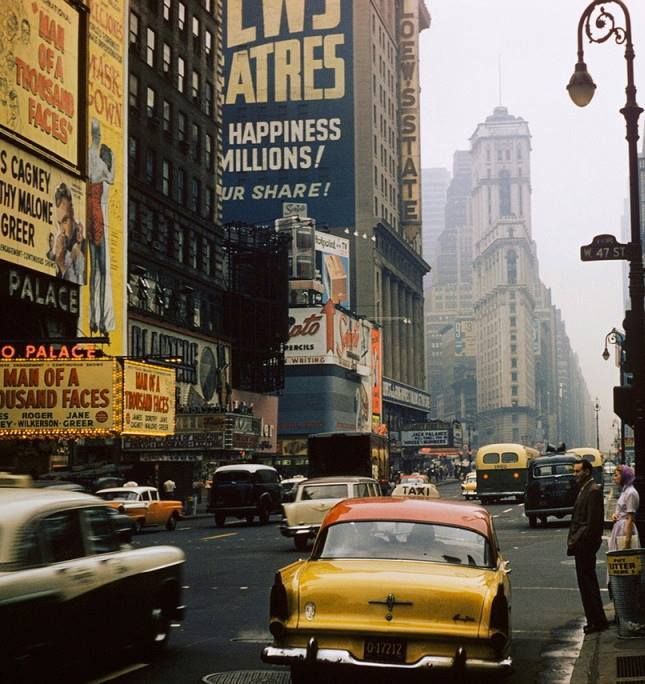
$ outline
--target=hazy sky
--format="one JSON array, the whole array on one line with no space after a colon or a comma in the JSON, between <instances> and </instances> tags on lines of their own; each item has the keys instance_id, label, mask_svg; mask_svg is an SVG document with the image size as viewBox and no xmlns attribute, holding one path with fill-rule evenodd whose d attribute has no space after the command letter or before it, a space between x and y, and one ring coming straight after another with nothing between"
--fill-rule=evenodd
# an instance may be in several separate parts
<instances>
[{"instance_id":1,"label":"hazy sky","mask_svg":"<svg viewBox=\"0 0 645 684\"><path fill-rule=\"evenodd\" d=\"M425 0L432 17L431 27L421 34L422 167L451 167L454 150L469 149L469 139L477 127L500 103L528 122L531 135L532 229L537 248L542 282L551 289L553 303L561 309L572 348L577 355L592 399L598 396L601 408L599 414L601 448L607 448L615 433L612 388L620 382L613 355L606 363L602 358L605 335L615 326L620 328L624 317L622 263L618 261L581 262L579 248L600 233L612 233L621 241L621 219L628 194L628 161L624 119L619 110L624 105L627 76L624 46L611 41L599 44L584 42L585 60L597 87L593 100L585 109L574 106L565 89L577 60L577 24L587 4L580 0L485 0ZM645 1L625 0L631 12L638 103L645 104ZM618 25L624 25L619 7L613 4ZM640 115L640 152L645 115ZM613 3L605 2L608 11Z\"/></svg>"}]
</instances>

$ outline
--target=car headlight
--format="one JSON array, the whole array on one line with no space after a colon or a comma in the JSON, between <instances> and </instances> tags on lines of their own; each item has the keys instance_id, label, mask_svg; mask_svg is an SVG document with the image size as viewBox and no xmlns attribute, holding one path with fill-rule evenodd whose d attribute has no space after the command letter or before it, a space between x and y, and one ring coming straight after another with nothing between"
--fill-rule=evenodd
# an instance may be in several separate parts
<instances>
[{"instance_id":1,"label":"car headlight","mask_svg":"<svg viewBox=\"0 0 645 684\"><path fill-rule=\"evenodd\" d=\"M310 621L314 619L316 612L316 607L315 603L311 602L307 602L304 607L305 618Z\"/></svg>"}]
</instances>

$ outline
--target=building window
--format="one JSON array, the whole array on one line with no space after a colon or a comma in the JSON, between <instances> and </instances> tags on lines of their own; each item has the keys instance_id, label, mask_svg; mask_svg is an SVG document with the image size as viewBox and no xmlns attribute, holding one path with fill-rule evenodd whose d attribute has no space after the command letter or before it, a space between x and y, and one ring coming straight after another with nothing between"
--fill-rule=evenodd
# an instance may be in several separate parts
<instances>
[{"instance_id":1,"label":"building window","mask_svg":"<svg viewBox=\"0 0 645 684\"><path fill-rule=\"evenodd\" d=\"M163 132L170 132L171 120L171 106L169 101L164 99L162 109L163 109L162 113L163 119Z\"/></svg>"},{"instance_id":2,"label":"building window","mask_svg":"<svg viewBox=\"0 0 645 684\"><path fill-rule=\"evenodd\" d=\"M150 87L146 87L146 114L148 118L153 118L155 114L156 94L155 90Z\"/></svg>"},{"instance_id":3,"label":"building window","mask_svg":"<svg viewBox=\"0 0 645 684\"><path fill-rule=\"evenodd\" d=\"M206 238L202 238L201 260L201 264L200 269L204 274L209 275L210 273L211 249L211 246L209 242Z\"/></svg>"},{"instance_id":4,"label":"building window","mask_svg":"<svg viewBox=\"0 0 645 684\"><path fill-rule=\"evenodd\" d=\"M137 50L139 43L139 18L137 14L133 12L130 12L129 31L129 41L131 48Z\"/></svg>"},{"instance_id":5,"label":"building window","mask_svg":"<svg viewBox=\"0 0 645 684\"><path fill-rule=\"evenodd\" d=\"M213 218L213 211L214 193L212 188L207 187L205 192L204 205L204 217L210 220L214 219Z\"/></svg>"},{"instance_id":6,"label":"building window","mask_svg":"<svg viewBox=\"0 0 645 684\"><path fill-rule=\"evenodd\" d=\"M512 358L511 361L511 368L517 368L517 358Z\"/></svg>"},{"instance_id":7,"label":"building window","mask_svg":"<svg viewBox=\"0 0 645 684\"><path fill-rule=\"evenodd\" d=\"M154 184L155 176L155 154L153 150L147 148L146 152L145 165L145 179L150 185Z\"/></svg>"},{"instance_id":8,"label":"building window","mask_svg":"<svg viewBox=\"0 0 645 684\"><path fill-rule=\"evenodd\" d=\"M128 161L132 171L136 172L138 164L138 142L136 138L132 136L129 136L128 145Z\"/></svg>"},{"instance_id":9,"label":"building window","mask_svg":"<svg viewBox=\"0 0 645 684\"><path fill-rule=\"evenodd\" d=\"M192 21L193 48L194 53L199 53L201 48L200 43L200 22L198 16L193 16Z\"/></svg>"},{"instance_id":10,"label":"building window","mask_svg":"<svg viewBox=\"0 0 645 684\"><path fill-rule=\"evenodd\" d=\"M174 257L177 262L183 263L184 259L184 234L183 229L180 225L176 225L174 232Z\"/></svg>"},{"instance_id":11,"label":"building window","mask_svg":"<svg viewBox=\"0 0 645 684\"><path fill-rule=\"evenodd\" d=\"M169 74L170 72L172 57L172 53L171 46L167 43L164 42L163 47L163 63L162 68L164 74Z\"/></svg>"},{"instance_id":12,"label":"building window","mask_svg":"<svg viewBox=\"0 0 645 684\"><path fill-rule=\"evenodd\" d=\"M190 209L195 212L199 212L200 202L200 191L201 189L199 180L197 178L193 178L191 184Z\"/></svg>"},{"instance_id":13,"label":"building window","mask_svg":"<svg viewBox=\"0 0 645 684\"><path fill-rule=\"evenodd\" d=\"M511 395L515 397L516 396L518 396L518 386L516 385L512 385L511 388Z\"/></svg>"},{"instance_id":14,"label":"building window","mask_svg":"<svg viewBox=\"0 0 645 684\"><path fill-rule=\"evenodd\" d=\"M507 284L517 284L517 256L515 252L511 251L506 255L507 265Z\"/></svg>"},{"instance_id":15,"label":"building window","mask_svg":"<svg viewBox=\"0 0 645 684\"><path fill-rule=\"evenodd\" d=\"M164 20L169 22L170 21L171 11L171 0L163 0L163 16Z\"/></svg>"},{"instance_id":16,"label":"building window","mask_svg":"<svg viewBox=\"0 0 645 684\"><path fill-rule=\"evenodd\" d=\"M128 202L128 234L133 237L137 234L139 223L139 204L135 200L129 199Z\"/></svg>"},{"instance_id":17,"label":"building window","mask_svg":"<svg viewBox=\"0 0 645 684\"><path fill-rule=\"evenodd\" d=\"M213 171L213 138L210 134L206 133L205 136L205 166L208 171Z\"/></svg>"},{"instance_id":18,"label":"building window","mask_svg":"<svg viewBox=\"0 0 645 684\"><path fill-rule=\"evenodd\" d=\"M185 85L185 62L183 58L179 55L177 63L177 88L179 92L183 93Z\"/></svg>"},{"instance_id":19,"label":"building window","mask_svg":"<svg viewBox=\"0 0 645 684\"><path fill-rule=\"evenodd\" d=\"M181 111L177 113L177 136L179 142L186 142L186 121L187 123L186 115Z\"/></svg>"},{"instance_id":20,"label":"building window","mask_svg":"<svg viewBox=\"0 0 645 684\"><path fill-rule=\"evenodd\" d=\"M200 76L198 70L193 70L192 75L192 96L194 101L198 101L200 86Z\"/></svg>"},{"instance_id":21,"label":"building window","mask_svg":"<svg viewBox=\"0 0 645 684\"><path fill-rule=\"evenodd\" d=\"M508 217L512 215L511 208L511 192L510 175L507 170L501 170L499 179L500 181L499 190L500 216L504 217Z\"/></svg>"},{"instance_id":22,"label":"building window","mask_svg":"<svg viewBox=\"0 0 645 684\"><path fill-rule=\"evenodd\" d=\"M149 27L146 32L146 62L150 67L154 67L155 52L156 38L155 32Z\"/></svg>"},{"instance_id":23,"label":"building window","mask_svg":"<svg viewBox=\"0 0 645 684\"><path fill-rule=\"evenodd\" d=\"M184 169L179 169L177 173L176 182L176 201L180 204L185 204L185 181L186 175Z\"/></svg>"},{"instance_id":24,"label":"building window","mask_svg":"<svg viewBox=\"0 0 645 684\"><path fill-rule=\"evenodd\" d=\"M197 267L197 236L193 233L189 236L188 251L188 265L196 270Z\"/></svg>"},{"instance_id":25,"label":"building window","mask_svg":"<svg viewBox=\"0 0 645 684\"><path fill-rule=\"evenodd\" d=\"M164 159L162 163L162 193L166 196L170 196L170 190L171 192L170 183L170 163L168 160Z\"/></svg>"},{"instance_id":26,"label":"building window","mask_svg":"<svg viewBox=\"0 0 645 684\"><path fill-rule=\"evenodd\" d=\"M185 31L186 12L186 8L185 3L180 0L178 3L178 27L180 31Z\"/></svg>"},{"instance_id":27,"label":"building window","mask_svg":"<svg viewBox=\"0 0 645 684\"><path fill-rule=\"evenodd\" d=\"M516 372L512 372L511 375L511 381L513 382L517 382L518 380L518 373Z\"/></svg>"},{"instance_id":28,"label":"building window","mask_svg":"<svg viewBox=\"0 0 645 684\"><path fill-rule=\"evenodd\" d=\"M204 109L204 113L208 116L212 115L213 107L213 85L207 81L205 85Z\"/></svg>"},{"instance_id":29,"label":"building window","mask_svg":"<svg viewBox=\"0 0 645 684\"><path fill-rule=\"evenodd\" d=\"M212 53L213 40L213 36L210 31L206 29L204 33L204 51L208 58Z\"/></svg>"},{"instance_id":30,"label":"building window","mask_svg":"<svg viewBox=\"0 0 645 684\"><path fill-rule=\"evenodd\" d=\"M200 129L197 123L193 123L191 127L191 153L194 160L198 162L200 158Z\"/></svg>"},{"instance_id":31,"label":"building window","mask_svg":"<svg viewBox=\"0 0 645 684\"><path fill-rule=\"evenodd\" d=\"M137 109L138 105L138 79L136 75L130 73L129 78L129 106L133 109Z\"/></svg>"}]
</instances>

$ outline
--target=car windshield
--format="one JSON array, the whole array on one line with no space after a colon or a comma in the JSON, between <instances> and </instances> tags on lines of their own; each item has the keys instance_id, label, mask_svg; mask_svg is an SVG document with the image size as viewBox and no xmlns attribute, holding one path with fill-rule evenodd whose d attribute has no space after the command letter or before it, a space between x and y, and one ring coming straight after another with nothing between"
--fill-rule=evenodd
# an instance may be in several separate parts
<instances>
[{"instance_id":1,"label":"car windshield","mask_svg":"<svg viewBox=\"0 0 645 684\"><path fill-rule=\"evenodd\" d=\"M325 529L318 557L322 559L347 558L354 559L400 559L482 567L493 567L494 560L489 541L483 536L471 530L458 527L420 522L384 521L359 521L338 523Z\"/></svg>"},{"instance_id":2,"label":"car windshield","mask_svg":"<svg viewBox=\"0 0 645 684\"><path fill-rule=\"evenodd\" d=\"M105 500L109 501L113 500L134 501L138 499L137 493L133 491L119 490L117 491L110 491L98 492L98 496Z\"/></svg>"},{"instance_id":3,"label":"car windshield","mask_svg":"<svg viewBox=\"0 0 645 684\"><path fill-rule=\"evenodd\" d=\"M304 485L300 500L338 499L348 498L348 488L346 484L339 483L336 484Z\"/></svg>"}]
</instances>

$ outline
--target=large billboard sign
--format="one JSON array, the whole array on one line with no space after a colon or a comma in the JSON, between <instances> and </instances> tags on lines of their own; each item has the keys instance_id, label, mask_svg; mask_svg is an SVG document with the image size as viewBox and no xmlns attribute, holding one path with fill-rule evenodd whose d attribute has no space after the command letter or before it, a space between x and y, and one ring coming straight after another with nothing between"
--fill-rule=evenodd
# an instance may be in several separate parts
<instances>
[{"instance_id":1,"label":"large billboard sign","mask_svg":"<svg viewBox=\"0 0 645 684\"><path fill-rule=\"evenodd\" d=\"M344 238L320 231L315 231L315 251L316 269L320 274L324 290L323 289L322 303L332 300L335 304L339 304L346 309L350 309L350 298L349 287L350 283L349 260L349 240Z\"/></svg>"},{"instance_id":2,"label":"large billboard sign","mask_svg":"<svg viewBox=\"0 0 645 684\"><path fill-rule=\"evenodd\" d=\"M87 152L88 166L86 230L89 262L88 285L82 292L82 308L79 328L86 333L108 334L110 338L109 352L114 355L126 354L125 324L127 303L125 270L127 248L125 227L126 223L125 196L127 189L127 166L125 162L125 146L127 142L127 112L124 108L124 91L126 87L126 44L125 39L127 3L123 0L89 0L88 146Z\"/></svg>"},{"instance_id":3,"label":"large billboard sign","mask_svg":"<svg viewBox=\"0 0 645 684\"><path fill-rule=\"evenodd\" d=\"M16 437L59 437L70 438L75 436L96 437L111 435L120 429L120 406L113 401L118 394L120 383L117 361L102 359L90 360L33 360L13 359L0 363L0 430L3 438Z\"/></svg>"},{"instance_id":4,"label":"large billboard sign","mask_svg":"<svg viewBox=\"0 0 645 684\"><path fill-rule=\"evenodd\" d=\"M354 125L352 83L353 59L352 32L353 0L308 0L304 2L277 2L273 0L228 0L225 13L224 40L223 215L226 222L268 223L283 215L283 203L306 204L309 216L332 227L353 226L355 215L354 168Z\"/></svg>"},{"instance_id":5,"label":"large billboard sign","mask_svg":"<svg viewBox=\"0 0 645 684\"><path fill-rule=\"evenodd\" d=\"M122 434L151 435L161 435L172 434L175 429L175 370L155 365L125 360L123 367L123 427Z\"/></svg>"},{"instance_id":6,"label":"large billboard sign","mask_svg":"<svg viewBox=\"0 0 645 684\"><path fill-rule=\"evenodd\" d=\"M0 259L52 276L81 285L87 283L87 251L85 231L85 182L40 159L4 139L0 139Z\"/></svg>"},{"instance_id":7,"label":"large billboard sign","mask_svg":"<svg viewBox=\"0 0 645 684\"><path fill-rule=\"evenodd\" d=\"M82 67L78 49L80 37L79 10L64 0L48 0L42 3L31 0L4 0L0 4L0 25L1 31L0 54L0 126L31 144L59 157L73 167L78 167L79 112L82 108L78 100L79 71Z\"/></svg>"}]
</instances>

